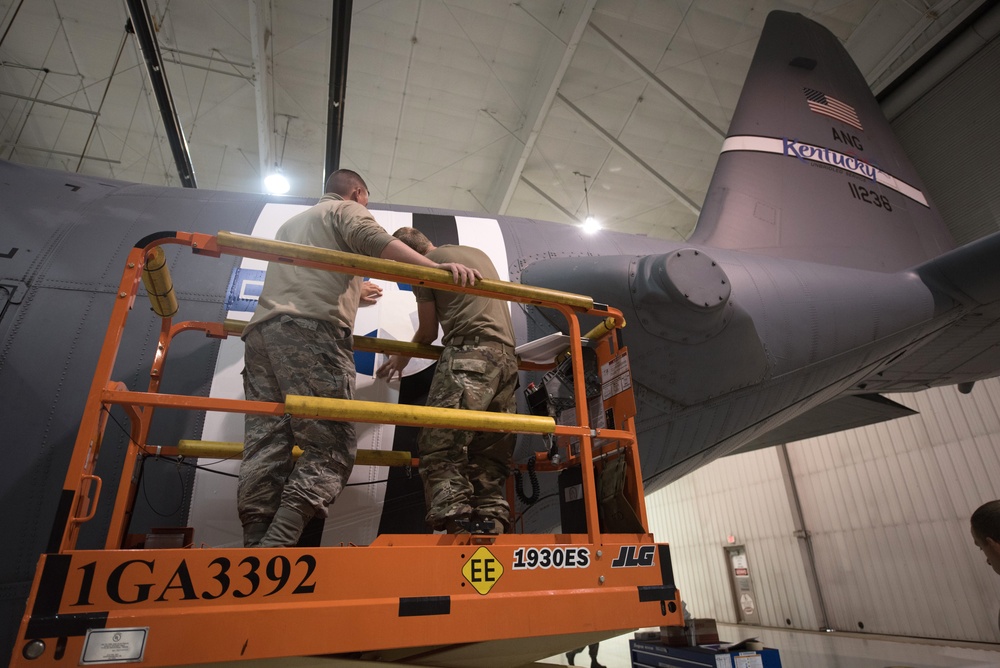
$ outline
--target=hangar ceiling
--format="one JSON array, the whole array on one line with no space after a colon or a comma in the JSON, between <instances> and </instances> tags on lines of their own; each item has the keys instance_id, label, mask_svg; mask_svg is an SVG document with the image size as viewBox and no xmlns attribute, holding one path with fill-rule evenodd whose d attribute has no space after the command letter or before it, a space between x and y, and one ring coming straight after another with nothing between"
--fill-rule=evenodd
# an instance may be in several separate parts
<instances>
[{"instance_id":1,"label":"hangar ceiling","mask_svg":"<svg viewBox=\"0 0 1000 668\"><path fill-rule=\"evenodd\" d=\"M361 172L369 184L372 202L416 205L579 223L590 211L608 229L665 238L686 238L693 228L766 15L773 9L795 10L826 25L846 46L877 93L977 10L983 0L353 0L341 164ZM325 154L333 0L146 0L169 84L199 188L260 193L264 172L277 164L292 183L291 195L316 197L320 194ZM128 17L124 0L0 0L0 159L148 184L181 185L136 38L125 30Z\"/></svg>"}]
</instances>

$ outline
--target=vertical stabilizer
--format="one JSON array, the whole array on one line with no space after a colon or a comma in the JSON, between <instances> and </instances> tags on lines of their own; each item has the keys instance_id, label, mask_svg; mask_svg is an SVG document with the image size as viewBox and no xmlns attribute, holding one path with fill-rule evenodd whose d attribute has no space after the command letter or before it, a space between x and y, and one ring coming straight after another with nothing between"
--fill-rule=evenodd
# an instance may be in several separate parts
<instances>
[{"instance_id":1,"label":"vertical stabilizer","mask_svg":"<svg viewBox=\"0 0 1000 668\"><path fill-rule=\"evenodd\" d=\"M860 72L836 37L820 24L794 13L776 11L769 14L715 171L692 242L776 256L879 271L895 271L919 264L952 248L955 244L922 183L902 149Z\"/></svg>"}]
</instances>

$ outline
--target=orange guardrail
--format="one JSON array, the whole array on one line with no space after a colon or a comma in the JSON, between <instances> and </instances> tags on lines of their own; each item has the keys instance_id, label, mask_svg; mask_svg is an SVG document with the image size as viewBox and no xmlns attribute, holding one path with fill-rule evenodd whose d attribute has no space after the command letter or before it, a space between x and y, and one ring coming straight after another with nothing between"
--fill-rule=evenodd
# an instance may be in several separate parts
<instances>
[{"instance_id":1,"label":"orange guardrail","mask_svg":"<svg viewBox=\"0 0 1000 668\"><path fill-rule=\"evenodd\" d=\"M634 420L636 411L627 352L616 332L625 322L619 310L596 304L588 297L499 281L482 281L471 287L454 286L449 272L228 233L213 235L178 232L149 237L132 249L126 261L65 480L55 550L41 556L10 665L19 667L134 662L155 666L389 650L402 657L416 649L481 643L493 657L504 645L522 653L525 637L540 641L533 657L540 658L633 628L683 624L679 594L673 582L668 544L656 542L648 530ZM518 470L545 473L579 469L579 496L586 520L573 532L490 535L395 534L378 536L370 545L309 548L262 548L126 549L140 465L145 456L180 453L177 446L150 443L151 420L157 408L284 415L536 434L546 444L531 461L517 464ZM569 363L524 365L572 387L564 401L571 407L538 415L509 415L290 396L281 404L161 393L160 385L172 340L182 332L198 331L217 339L240 332L235 323L173 322L182 309L163 252L168 245L181 245L206 258L230 254L504 299L556 310L565 317L569 344ZM131 307L144 280L162 324L147 389L139 391L111 379ZM76 547L81 526L94 519L105 487L95 472L110 406L120 406L129 418L130 441L117 484L104 550L81 550ZM355 338L366 349L434 357L440 352L435 347ZM602 488L615 487L613 507L600 518L596 468L601 469ZM578 316L598 316L602 322L583 337ZM596 395L584 382L588 374L601 380ZM584 343L592 366L585 369Z\"/></svg>"}]
</instances>

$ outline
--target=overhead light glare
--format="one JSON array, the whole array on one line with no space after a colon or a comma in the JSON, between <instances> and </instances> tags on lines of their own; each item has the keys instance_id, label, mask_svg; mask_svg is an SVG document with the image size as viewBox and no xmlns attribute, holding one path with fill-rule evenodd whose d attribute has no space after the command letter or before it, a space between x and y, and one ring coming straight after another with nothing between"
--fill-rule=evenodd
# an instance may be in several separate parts
<instances>
[{"instance_id":1,"label":"overhead light glare","mask_svg":"<svg viewBox=\"0 0 1000 668\"><path fill-rule=\"evenodd\" d=\"M290 189L290 184L287 178L283 174L276 172L268 175L264 181L264 185L267 192L274 195L285 195Z\"/></svg>"},{"instance_id":2,"label":"overhead light glare","mask_svg":"<svg viewBox=\"0 0 1000 668\"><path fill-rule=\"evenodd\" d=\"M574 170L573 174L583 178L586 209L587 215L584 222L581 227L585 233L590 234L595 233L601 229L601 225L597 219L591 215L589 204L589 190L587 181L591 176Z\"/></svg>"}]
</instances>

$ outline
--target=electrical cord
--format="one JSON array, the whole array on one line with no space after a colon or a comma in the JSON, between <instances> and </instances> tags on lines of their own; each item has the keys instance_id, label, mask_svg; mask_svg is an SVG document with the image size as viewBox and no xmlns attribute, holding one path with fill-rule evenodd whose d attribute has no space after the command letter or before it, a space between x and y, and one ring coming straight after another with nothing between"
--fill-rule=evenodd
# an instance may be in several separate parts
<instances>
[{"instance_id":1,"label":"electrical cord","mask_svg":"<svg viewBox=\"0 0 1000 668\"><path fill-rule=\"evenodd\" d=\"M152 511L159 516L168 517L179 511L184 501L173 512L168 514L162 513L155 508L148 495L143 479L146 461L151 458L201 470L214 474L237 479L239 475L211 468L207 465L196 464L185 460L184 456L168 457L147 452L132 439L130 434L108 409L102 406L102 408L130 442L140 448L142 459L139 476L139 483L143 491L143 497ZM538 497L540 488L534 466L534 456L529 461L529 479L533 489L532 497L526 497L523 493L523 489L519 470L515 475L515 486L519 498L530 507L538 501L556 495L550 494L542 497ZM388 483L389 478L379 480L351 483L345 483L344 487L352 487ZM286 415L275 427L262 437L258 441L270 435L287 421L291 417ZM402 509L415 507L423 503L423 495L414 493L412 496L420 501L409 504ZM227 461L232 461L235 457L226 457L217 460L211 464L218 464ZM184 489L184 482L178 468L179 485Z\"/></svg>"},{"instance_id":2,"label":"electrical cord","mask_svg":"<svg viewBox=\"0 0 1000 668\"><path fill-rule=\"evenodd\" d=\"M144 466L145 460L151 457L155 460L162 460L227 477L238 478L238 474L231 473L210 468L210 466L228 461L233 461L236 456L220 458L208 465L197 464L187 461L183 455L179 455L175 458L147 452L143 449L142 454ZM102 408L123 433L130 442L141 448L131 437L129 433L124 427L110 412L106 407ZM388 482L388 478L372 481L353 483L347 483L343 486L361 486ZM261 437L257 442L269 436L291 418L287 414L275 427Z\"/></svg>"},{"instance_id":3,"label":"electrical cord","mask_svg":"<svg viewBox=\"0 0 1000 668\"><path fill-rule=\"evenodd\" d=\"M182 509L185 489L183 479L179 467L176 471L179 480L179 484L182 492L181 499L172 511L166 512L157 509L149 497L144 481L144 470L149 457L143 457L140 467L138 484L142 492L147 505L154 514L161 517L166 518L172 517Z\"/></svg>"},{"instance_id":4,"label":"electrical cord","mask_svg":"<svg viewBox=\"0 0 1000 668\"><path fill-rule=\"evenodd\" d=\"M515 487L515 491L519 500L529 506L535 504L538 500L540 488L535 468L536 462L536 456L531 456L527 462L527 468L529 480L532 487L532 492L529 497L524 494L522 475L520 469L514 469Z\"/></svg>"}]
</instances>

